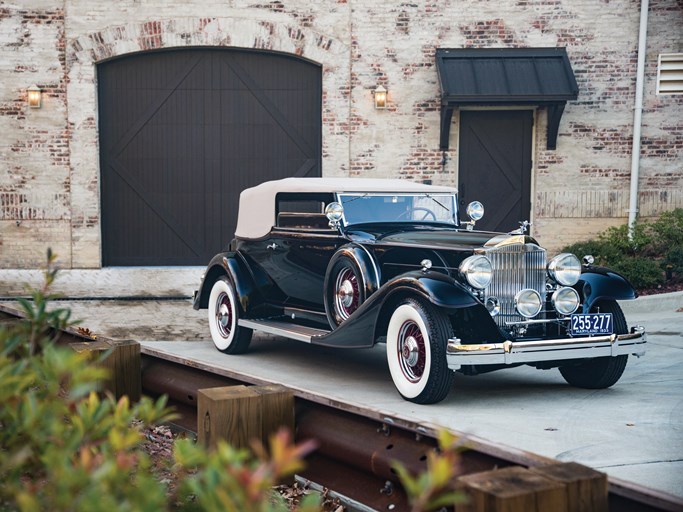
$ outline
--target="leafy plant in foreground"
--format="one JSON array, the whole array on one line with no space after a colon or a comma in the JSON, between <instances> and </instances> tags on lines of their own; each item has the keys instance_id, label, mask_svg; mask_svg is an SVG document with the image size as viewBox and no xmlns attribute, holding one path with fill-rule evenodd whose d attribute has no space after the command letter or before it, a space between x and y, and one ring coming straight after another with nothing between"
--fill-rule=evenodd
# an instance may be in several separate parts
<instances>
[{"instance_id":1,"label":"leafy plant in foreground","mask_svg":"<svg viewBox=\"0 0 683 512\"><path fill-rule=\"evenodd\" d=\"M106 371L91 361L88 356L57 344L60 329L73 325L69 310L51 307L51 301L57 297L49 292L57 274L54 255L49 251L44 286L30 292L32 300L18 300L26 318L15 324L0 324L0 510L50 511L151 511L174 510L193 511L282 512L291 510L272 488L302 468L304 458L315 446L311 443L295 445L286 430L271 438L268 452L256 445L252 451L237 450L222 442L215 451L209 452L189 440L176 441L170 467L176 484L174 493L154 472L149 457L142 447L144 427L173 418L164 398L155 401L145 398L133 405L125 395L119 400L99 392L107 376ZM410 497L414 511L426 511L458 502L462 497L453 489L454 467L457 451L452 438L443 432L440 441L442 452L428 455L428 471L413 477L397 464L398 474ZM299 512L320 511L320 496L311 493L296 506Z\"/></svg>"},{"instance_id":2,"label":"leafy plant in foreground","mask_svg":"<svg viewBox=\"0 0 683 512\"><path fill-rule=\"evenodd\" d=\"M427 470L415 476L411 475L409 471L400 463L394 463L393 466L409 498L412 512L425 512L439 510L445 507L467 502L465 494L458 489L456 479L460 476L457 472L459 455L462 448L455 437L444 429L438 434L439 450L431 452L427 455Z\"/></svg>"},{"instance_id":3,"label":"leafy plant in foreground","mask_svg":"<svg viewBox=\"0 0 683 512\"><path fill-rule=\"evenodd\" d=\"M32 300L19 300L27 318L14 325L0 327L0 471L0 508L28 510L161 510L165 504L164 488L149 471L149 459L140 449L142 426L170 418L163 398L154 403L148 398L133 406L125 396L117 402L112 396L100 397L97 393L106 377L105 371L87 359L87 355L56 345L59 329L72 325L69 310L49 308L49 289L56 275L53 254L49 251L44 287L32 291Z\"/></svg>"}]
</instances>

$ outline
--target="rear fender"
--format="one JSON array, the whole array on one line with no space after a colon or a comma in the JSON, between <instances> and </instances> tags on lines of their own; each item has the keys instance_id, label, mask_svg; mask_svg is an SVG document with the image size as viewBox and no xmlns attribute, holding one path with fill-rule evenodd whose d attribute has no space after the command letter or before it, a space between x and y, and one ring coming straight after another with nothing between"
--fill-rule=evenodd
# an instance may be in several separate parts
<instances>
[{"instance_id":1,"label":"rear fender","mask_svg":"<svg viewBox=\"0 0 683 512\"><path fill-rule=\"evenodd\" d=\"M584 268L579 281L574 287L583 297L583 312L588 313L597 301L606 299L611 300L629 300L637 298L637 292L628 280L620 274L612 270L602 267L589 266Z\"/></svg>"},{"instance_id":2,"label":"rear fender","mask_svg":"<svg viewBox=\"0 0 683 512\"><path fill-rule=\"evenodd\" d=\"M220 253L213 257L208 266L198 292L195 297L193 305L194 309L204 309L208 307L209 296L214 283L223 276L227 276L234 286L243 312L247 316L252 309L261 303L254 281L245 262L238 253L230 252Z\"/></svg>"}]
</instances>

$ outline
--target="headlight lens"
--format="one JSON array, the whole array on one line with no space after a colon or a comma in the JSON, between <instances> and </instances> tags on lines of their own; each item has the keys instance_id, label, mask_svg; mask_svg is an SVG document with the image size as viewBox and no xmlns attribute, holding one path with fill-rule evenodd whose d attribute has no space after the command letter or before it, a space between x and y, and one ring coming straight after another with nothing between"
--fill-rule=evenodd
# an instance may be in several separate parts
<instances>
[{"instance_id":1,"label":"headlight lens","mask_svg":"<svg viewBox=\"0 0 683 512\"><path fill-rule=\"evenodd\" d=\"M325 214L330 222L338 222L342 219L343 213L343 207L340 203L336 202L331 202L326 206L325 210Z\"/></svg>"},{"instance_id":2,"label":"headlight lens","mask_svg":"<svg viewBox=\"0 0 683 512\"><path fill-rule=\"evenodd\" d=\"M579 295L573 288L563 287L555 291L552 296L551 300L556 311L563 315L569 315L573 313L578 309L580 302Z\"/></svg>"},{"instance_id":3,"label":"headlight lens","mask_svg":"<svg viewBox=\"0 0 683 512\"><path fill-rule=\"evenodd\" d=\"M469 285L475 288L482 289L486 287L490 283L492 275L492 269L491 264L487 257L480 255L475 255L467 258L460 264L459 269L460 274L465 278Z\"/></svg>"},{"instance_id":4,"label":"headlight lens","mask_svg":"<svg viewBox=\"0 0 683 512\"><path fill-rule=\"evenodd\" d=\"M542 300L540 294L536 291L532 289L525 289L518 292L515 297L515 305L519 314L527 318L531 318L537 315L541 311L542 305Z\"/></svg>"},{"instance_id":5,"label":"headlight lens","mask_svg":"<svg viewBox=\"0 0 683 512\"><path fill-rule=\"evenodd\" d=\"M562 253L552 259L548 265L548 272L551 278L561 285L567 286L571 286L575 284L579 281L581 273L581 265L578 259L575 255L568 253Z\"/></svg>"},{"instance_id":6,"label":"headlight lens","mask_svg":"<svg viewBox=\"0 0 683 512\"><path fill-rule=\"evenodd\" d=\"M467 207L466 212L472 221L477 221L484 217L484 207L482 203L478 201L472 201Z\"/></svg>"}]
</instances>

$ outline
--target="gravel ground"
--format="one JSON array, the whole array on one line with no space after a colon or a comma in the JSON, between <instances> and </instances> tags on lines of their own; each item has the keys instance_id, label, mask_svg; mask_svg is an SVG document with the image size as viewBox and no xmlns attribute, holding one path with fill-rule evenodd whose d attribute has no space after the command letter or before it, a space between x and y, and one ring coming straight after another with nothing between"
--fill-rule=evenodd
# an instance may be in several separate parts
<instances>
[{"instance_id":1,"label":"gravel ground","mask_svg":"<svg viewBox=\"0 0 683 512\"><path fill-rule=\"evenodd\" d=\"M149 455L152 462L152 470L160 481L167 484L169 497L176 493L177 480L171 468L172 461L173 445L176 439L184 438L192 434L182 431L175 431L167 426L162 425L149 428L144 431L145 440L142 447L145 452ZM302 497L314 491L308 489L297 482L292 485L279 485L274 489L284 500L290 510L295 510ZM345 508L340 504L339 500L328 496L326 490L322 495L322 512L344 512Z\"/></svg>"}]
</instances>

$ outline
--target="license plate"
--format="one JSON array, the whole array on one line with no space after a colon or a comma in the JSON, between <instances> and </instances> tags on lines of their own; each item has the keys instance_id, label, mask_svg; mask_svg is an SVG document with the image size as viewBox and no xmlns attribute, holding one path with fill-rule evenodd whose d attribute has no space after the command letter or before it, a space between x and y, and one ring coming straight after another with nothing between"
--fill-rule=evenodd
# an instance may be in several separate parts
<instances>
[{"instance_id":1,"label":"license plate","mask_svg":"<svg viewBox=\"0 0 683 512\"><path fill-rule=\"evenodd\" d=\"M573 314L570 318L570 331L572 335L585 335L608 334L613 334L613 321L611 313L591 313L589 314Z\"/></svg>"}]
</instances>

